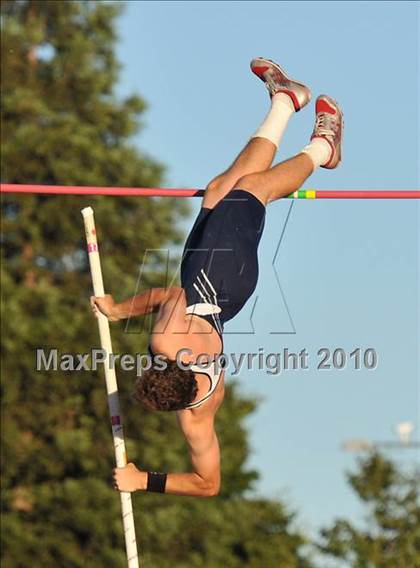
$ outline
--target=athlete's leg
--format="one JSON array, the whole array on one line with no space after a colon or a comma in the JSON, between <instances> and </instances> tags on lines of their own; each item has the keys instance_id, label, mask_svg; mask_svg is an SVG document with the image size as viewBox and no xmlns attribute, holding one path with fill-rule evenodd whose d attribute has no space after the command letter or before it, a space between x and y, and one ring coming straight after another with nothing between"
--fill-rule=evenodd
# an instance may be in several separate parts
<instances>
[{"instance_id":1,"label":"athlete's leg","mask_svg":"<svg viewBox=\"0 0 420 568\"><path fill-rule=\"evenodd\" d=\"M329 168L336 168L341 160L341 150L343 123L343 115L336 102L328 96L321 96L317 98L316 109L316 121L310 144L306 146L300 154L264 172L249 174L237 181L234 188L246 190L258 197L264 204L286 196L299 189L304 182L318 166Z\"/></svg>"},{"instance_id":2,"label":"athlete's leg","mask_svg":"<svg viewBox=\"0 0 420 568\"><path fill-rule=\"evenodd\" d=\"M259 76L268 88L271 100L271 108L261 125L230 167L215 178L208 184L203 202L204 207L213 208L235 185L238 179L252 173L266 171L271 165L280 142L290 118L295 111L299 110L310 101L310 92L307 87L289 78L278 65L270 61L259 58L251 61L251 68L254 73Z\"/></svg>"},{"instance_id":3,"label":"athlete's leg","mask_svg":"<svg viewBox=\"0 0 420 568\"><path fill-rule=\"evenodd\" d=\"M207 185L205 195L203 199L203 207L212 208L234 187L239 178L253 172L261 172L267 170L271 165L278 147L270 140L260 137L251 138L230 167L225 171L216 177Z\"/></svg>"}]
</instances>

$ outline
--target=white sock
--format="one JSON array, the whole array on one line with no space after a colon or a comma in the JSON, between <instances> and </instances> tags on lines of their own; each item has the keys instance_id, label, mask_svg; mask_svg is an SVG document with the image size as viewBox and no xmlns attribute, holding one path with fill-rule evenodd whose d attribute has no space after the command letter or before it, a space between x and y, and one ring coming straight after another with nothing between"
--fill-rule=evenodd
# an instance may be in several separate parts
<instances>
[{"instance_id":1,"label":"white sock","mask_svg":"<svg viewBox=\"0 0 420 568\"><path fill-rule=\"evenodd\" d=\"M265 118L261 125L252 137L252 138L259 137L265 138L272 142L277 147L278 147L285 130L288 122L291 116L295 111L293 103L289 96L284 93L277 93L272 97L271 104L271 108Z\"/></svg>"},{"instance_id":2,"label":"white sock","mask_svg":"<svg viewBox=\"0 0 420 568\"><path fill-rule=\"evenodd\" d=\"M326 164L330 160L332 151L330 144L325 139L316 137L302 150L302 153L306 153L311 159L314 165L314 169L320 166Z\"/></svg>"}]
</instances>

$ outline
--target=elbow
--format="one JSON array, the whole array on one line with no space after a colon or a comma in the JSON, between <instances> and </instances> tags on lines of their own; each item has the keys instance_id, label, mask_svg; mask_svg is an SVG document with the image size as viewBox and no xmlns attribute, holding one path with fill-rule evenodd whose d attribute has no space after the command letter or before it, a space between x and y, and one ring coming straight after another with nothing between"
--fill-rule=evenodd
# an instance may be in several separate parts
<instances>
[{"instance_id":1,"label":"elbow","mask_svg":"<svg viewBox=\"0 0 420 568\"><path fill-rule=\"evenodd\" d=\"M213 497L217 496L220 492L220 482L211 482L209 481L204 484L203 485L201 492L201 496L206 497Z\"/></svg>"},{"instance_id":2,"label":"elbow","mask_svg":"<svg viewBox=\"0 0 420 568\"><path fill-rule=\"evenodd\" d=\"M218 495L219 495L220 491L220 485L215 485L210 488L210 489L207 496L210 497L214 497Z\"/></svg>"}]
</instances>

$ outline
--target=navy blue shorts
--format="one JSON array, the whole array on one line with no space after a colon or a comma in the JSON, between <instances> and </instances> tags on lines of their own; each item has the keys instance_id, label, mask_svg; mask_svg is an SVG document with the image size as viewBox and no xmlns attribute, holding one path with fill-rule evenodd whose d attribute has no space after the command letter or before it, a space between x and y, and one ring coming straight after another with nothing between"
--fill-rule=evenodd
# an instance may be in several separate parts
<instances>
[{"instance_id":1,"label":"navy blue shorts","mask_svg":"<svg viewBox=\"0 0 420 568\"><path fill-rule=\"evenodd\" d=\"M186 292L187 306L208 304L210 313L215 305L219 307L217 317L219 324L215 323L214 315L204 317L221 333L224 323L231 319L240 311L254 291L258 280L258 261L257 252L265 221L265 206L252 194L243 190L233 190L212 209L206 208L201 209L185 244L181 267L181 285Z\"/></svg>"}]
</instances>

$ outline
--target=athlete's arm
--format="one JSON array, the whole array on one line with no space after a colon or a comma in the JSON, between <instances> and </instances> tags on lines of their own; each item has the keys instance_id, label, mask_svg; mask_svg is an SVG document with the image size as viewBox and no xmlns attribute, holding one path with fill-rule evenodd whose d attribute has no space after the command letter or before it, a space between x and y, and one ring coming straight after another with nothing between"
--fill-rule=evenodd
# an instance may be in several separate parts
<instances>
[{"instance_id":1,"label":"athlete's arm","mask_svg":"<svg viewBox=\"0 0 420 568\"><path fill-rule=\"evenodd\" d=\"M214 415L196 417L188 411L184 415L182 411L178 415L178 420L187 441L193 473L177 474L169 475L167 479L166 491L182 495L209 496L217 495L219 491L221 478L220 471L220 452L218 440L214 428Z\"/></svg>"},{"instance_id":2,"label":"athlete's arm","mask_svg":"<svg viewBox=\"0 0 420 568\"><path fill-rule=\"evenodd\" d=\"M168 301L174 296L180 293L182 289L178 287L173 287L169 288L153 288L119 303L115 302L112 296L107 294L103 297L98 297L92 296L90 300L93 312L96 316L100 312L107 316L110 321L116 321L133 317L157 312L161 305Z\"/></svg>"},{"instance_id":3,"label":"athlete's arm","mask_svg":"<svg viewBox=\"0 0 420 568\"><path fill-rule=\"evenodd\" d=\"M189 496L206 497L217 495L220 488L220 454L218 441L214 428L213 416L209 416L197 418L191 415L184 418L180 412L178 418L188 444L193 472L189 473L176 473L167 475L165 493ZM147 490L147 472L139 471L134 464L130 463L126 467L114 469L115 487L121 491Z\"/></svg>"}]
</instances>

